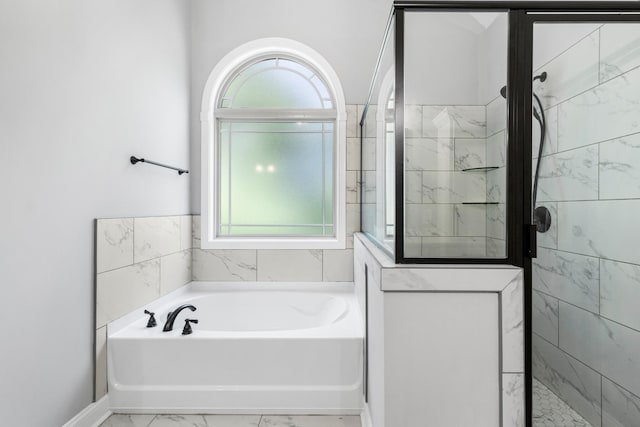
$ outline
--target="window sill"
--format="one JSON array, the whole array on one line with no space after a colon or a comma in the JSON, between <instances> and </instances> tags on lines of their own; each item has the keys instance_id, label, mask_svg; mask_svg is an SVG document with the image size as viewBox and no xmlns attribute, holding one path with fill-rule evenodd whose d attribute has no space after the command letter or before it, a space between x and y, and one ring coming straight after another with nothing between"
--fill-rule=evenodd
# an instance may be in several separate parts
<instances>
[{"instance_id":1,"label":"window sill","mask_svg":"<svg viewBox=\"0 0 640 427\"><path fill-rule=\"evenodd\" d=\"M345 238L322 239L302 238L294 238L280 239L274 238L270 239L264 238L257 239L253 238L217 238L212 240L206 239L201 239L201 249L346 249L346 243Z\"/></svg>"}]
</instances>

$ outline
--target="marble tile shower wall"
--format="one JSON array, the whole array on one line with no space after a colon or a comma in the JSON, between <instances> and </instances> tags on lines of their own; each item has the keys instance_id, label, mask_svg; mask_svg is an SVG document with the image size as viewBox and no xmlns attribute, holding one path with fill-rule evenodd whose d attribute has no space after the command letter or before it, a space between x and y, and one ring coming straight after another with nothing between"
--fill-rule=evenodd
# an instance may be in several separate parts
<instances>
[{"instance_id":1,"label":"marble tile shower wall","mask_svg":"<svg viewBox=\"0 0 640 427\"><path fill-rule=\"evenodd\" d=\"M405 150L406 232L405 238L407 255L417 257L430 255L475 257L498 256L504 240L504 130L504 104L499 99L487 105L449 106L411 105L406 108ZM499 169L488 171L482 168L499 166Z\"/></svg>"},{"instance_id":2,"label":"marble tile shower wall","mask_svg":"<svg viewBox=\"0 0 640 427\"><path fill-rule=\"evenodd\" d=\"M556 393L595 427L623 426L640 427L640 278L640 251L636 248L640 231L640 113L640 24L605 24L537 71L547 71L548 80L534 88L543 100L549 125L540 171L538 203L550 209L553 220L551 230L539 236L538 258L534 260L533 279L533 360L535 377ZM537 144L538 134L532 140ZM535 157L539 148L534 146Z\"/></svg>"},{"instance_id":3,"label":"marble tile shower wall","mask_svg":"<svg viewBox=\"0 0 640 427\"><path fill-rule=\"evenodd\" d=\"M98 399L107 393L106 372L106 351L107 323L168 293L191 281L192 247L192 216L180 216L104 219L96 219L96 395Z\"/></svg>"},{"instance_id":4,"label":"marble tile shower wall","mask_svg":"<svg viewBox=\"0 0 640 427\"><path fill-rule=\"evenodd\" d=\"M353 281L353 233L360 230L360 197L357 182L360 166L360 145L358 119L362 106L347 105L346 203L347 250L256 250L222 249L210 250L200 249L200 215L194 216L193 259L193 280L214 281L260 281L349 282Z\"/></svg>"}]
</instances>

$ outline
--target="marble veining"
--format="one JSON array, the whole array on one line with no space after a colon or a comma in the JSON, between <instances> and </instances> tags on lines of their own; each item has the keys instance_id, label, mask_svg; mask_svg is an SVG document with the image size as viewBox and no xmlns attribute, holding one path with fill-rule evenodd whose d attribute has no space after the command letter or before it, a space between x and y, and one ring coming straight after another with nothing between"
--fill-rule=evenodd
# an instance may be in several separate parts
<instances>
[{"instance_id":1,"label":"marble veining","mask_svg":"<svg viewBox=\"0 0 640 427\"><path fill-rule=\"evenodd\" d=\"M560 302L559 310L560 318L559 342L561 349L587 365L596 369L605 376L636 395L640 395L640 332L611 321L584 310L565 303Z\"/></svg>"},{"instance_id":2,"label":"marble veining","mask_svg":"<svg viewBox=\"0 0 640 427\"><path fill-rule=\"evenodd\" d=\"M600 259L600 264L601 274L600 287L601 291L600 296L600 311L601 315L613 320L631 327L640 330L640 312L638 309L638 301L640 301L640 266L638 265Z\"/></svg>"},{"instance_id":3,"label":"marble veining","mask_svg":"<svg viewBox=\"0 0 640 427\"><path fill-rule=\"evenodd\" d=\"M558 332L559 328L558 323L558 299L545 294L534 289L532 292L532 328L535 333L556 346L558 345Z\"/></svg>"},{"instance_id":4,"label":"marble veining","mask_svg":"<svg viewBox=\"0 0 640 427\"><path fill-rule=\"evenodd\" d=\"M120 218L116 219L98 219L96 229L96 248L97 272L99 273L133 264L133 235L134 227L132 218Z\"/></svg>"},{"instance_id":5,"label":"marble veining","mask_svg":"<svg viewBox=\"0 0 640 427\"><path fill-rule=\"evenodd\" d=\"M171 414L163 415L141 414L113 414L99 426L102 427L263 427L269 425L276 427L289 426L293 424L270 424L281 422L297 422L300 427L348 427L355 426L360 427L359 417L355 416L317 416L313 417L299 416L292 417L284 416L240 415L187 415ZM353 417L358 423L353 424Z\"/></svg>"},{"instance_id":6,"label":"marble veining","mask_svg":"<svg viewBox=\"0 0 640 427\"><path fill-rule=\"evenodd\" d=\"M558 248L562 250L635 264L640 264L640 252L634 249L637 245L637 238L640 234L640 223L637 219L640 215L640 200L613 200L605 201L567 202L558 203Z\"/></svg>"},{"instance_id":7,"label":"marble veining","mask_svg":"<svg viewBox=\"0 0 640 427\"><path fill-rule=\"evenodd\" d=\"M256 250L208 250L194 249L193 254L193 280L226 281L252 281L256 280L257 263L256 260Z\"/></svg>"},{"instance_id":8,"label":"marble veining","mask_svg":"<svg viewBox=\"0 0 640 427\"><path fill-rule=\"evenodd\" d=\"M501 293L502 319L502 372L519 373L524 372L524 324L523 275L520 271L504 288Z\"/></svg>"},{"instance_id":9,"label":"marble veining","mask_svg":"<svg viewBox=\"0 0 640 427\"><path fill-rule=\"evenodd\" d=\"M410 236L449 236L453 235L453 205L449 204L407 204L405 207L405 235Z\"/></svg>"},{"instance_id":10,"label":"marble veining","mask_svg":"<svg viewBox=\"0 0 640 427\"><path fill-rule=\"evenodd\" d=\"M264 415L260 423L260 427L361 427L359 416L280 416Z\"/></svg>"},{"instance_id":11,"label":"marble veining","mask_svg":"<svg viewBox=\"0 0 640 427\"><path fill-rule=\"evenodd\" d=\"M600 199L611 199L640 198L640 133L622 138L606 142L600 144L599 171Z\"/></svg>"},{"instance_id":12,"label":"marble veining","mask_svg":"<svg viewBox=\"0 0 640 427\"><path fill-rule=\"evenodd\" d=\"M192 250L183 250L183 251L168 255L160 258L160 292L162 296L186 284L192 280Z\"/></svg>"},{"instance_id":13,"label":"marble veining","mask_svg":"<svg viewBox=\"0 0 640 427\"><path fill-rule=\"evenodd\" d=\"M630 23L608 23L602 26L600 30L600 78L602 82L617 76L634 68L640 66L640 24L628 22Z\"/></svg>"},{"instance_id":14,"label":"marble veining","mask_svg":"<svg viewBox=\"0 0 640 427\"><path fill-rule=\"evenodd\" d=\"M453 170L454 166L454 140L449 138L407 138L405 141L405 170Z\"/></svg>"},{"instance_id":15,"label":"marble veining","mask_svg":"<svg viewBox=\"0 0 640 427\"><path fill-rule=\"evenodd\" d=\"M500 167L499 169L488 171L486 174L486 202L495 202L502 203L506 202L506 167Z\"/></svg>"},{"instance_id":16,"label":"marble veining","mask_svg":"<svg viewBox=\"0 0 640 427\"><path fill-rule=\"evenodd\" d=\"M602 378L602 405L603 427L640 427L640 398L607 378Z\"/></svg>"},{"instance_id":17,"label":"marble veining","mask_svg":"<svg viewBox=\"0 0 640 427\"><path fill-rule=\"evenodd\" d=\"M485 106L459 106L423 106L423 136L428 137L453 138L453 137L464 138L486 138L486 129Z\"/></svg>"},{"instance_id":18,"label":"marble veining","mask_svg":"<svg viewBox=\"0 0 640 427\"><path fill-rule=\"evenodd\" d=\"M540 202L549 200L554 201L561 200L565 201L572 200L598 200L598 147L586 147L543 157L540 165L537 200Z\"/></svg>"},{"instance_id":19,"label":"marble veining","mask_svg":"<svg viewBox=\"0 0 640 427\"><path fill-rule=\"evenodd\" d=\"M376 171L362 171L363 181L363 203L376 203L377 181Z\"/></svg>"},{"instance_id":20,"label":"marble veining","mask_svg":"<svg viewBox=\"0 0 640 427\"><path fill-rule=\"evenodd\" d=\"M640 132L640 124L637 113L640 106L640 99L637 95L640 90L640 67L626 73L573 98L561 104L558 111L558 149L562 151L619 137Z\"/></svg>"},{"instance_id":21,"label":"marble veining","mask_svg":"<svg viewBox=\"0 0 640 427\"><path fill-rule=\"evenodd\" d=\"M422 172L410 170L404 172L404 180L405 178L404 187L405 185L404 199L405 203L410 203L417 204L422 203Z\"/></svg>"},{"instance_id":22,"label":"marble veining","mask_svg":"<svg viewBox=\"0 0 640 427\"><path fill-rule=\"evenodd\" d=\"M422 238L421 249L422 256L426 257L439 258L463 257L468 258L483 258L486 254L486 242L484 237L432 237L428 236Z\"/></svg>"},{"instance_id":23,"label":"marble veining","mask_svg":"<svg viewBox=\"0 0 640 427\"><path fill-rule=\"evenodd\" d=\"M455 162L455 169L460 170L464 169L482 167L486 165L487 151L487 144L485 139L471 138L457 138L454 140Z\"/></svg>"},{"instance_id":24,"label":"marble veining","mask_svg":"<svg viewBox=\"0 0 640 427\"><path fill-rule=\"evenodd\" d=\"M418 138L422 136L422 105L405 105L405 137L408 138L418 137Z\"/></svg>"},{"instance_id":25,"label":"marble veining","mask_svg":"<svg viewBox=\"0 0 640 427\"><path fill-rule=\"evenodd\" d=\"M524 374L502 374L502 390L503 412L503 420L502 425L512 427L525 427L525 418L524 403L525 393Z\"/></svg>"},{"instance_id":26,"label":"marble veining","mask_svg":"<svg viewBox=\"0 0 640 427\"><path fill-rule=\"evenodd\" d=\"M98 328L130 311L158 298L160 294L160 258L152 260L98 274L97 278L96 313L96 327Z\"/></svg>"},{"instance_id":27,"label":"marble veining","mask_svg":"<svg viewBox=\"0 0 640 427\"><path fill-rule=\"evenodd\" d=\"M545 110L579 94L599 84L599 34L597 30L584 38L553 60L536 70L536 74L546 71L549 76L545 82L537 81L534 85L534 89L541 99Z\"/></svg>"},{"instance_id":28,"label":"marble veining","mask_svg":"<svg viewBox=\"0 0 640 427\"><path fill-rule=\"evenodd\" d=\"M601 375L538 336L534 334L532 347L533 375L537 379L570 406L576 410L579 414L595 427L601 427Z\"/></svg>"},{"instance_id":29,"label":"marble veining","mask_svg":"<svg viewBox=\"0 0 640 427\"><path fill-rule=\"evenodd\" d=\"M363 138L361 147L362 153L362 171L376 171L376 138Z\"/></svg>"},{"instance_id":30,"label":"marble veining","mask_svg":"<svg viewBox=\"0 0 640 427\"><path fill-rule=\"evenodd\" d=\"M360 203L360 184L358 181L358 173L355 171L346 171L346 203Z\"/></svg>"},{"instance_id":31,"label":"marble veining","mask_svg":"<svg viewBox=\"0 0 640 427\"><path fill-rule=\"evenodd\" d=\"M499 258L505 256L506 248L506 241L501 239L487 238L486 241L486 256L492 258Z\"/></svg>"},{"instance_id":32,"label":"marble veining","mask_svg":"<svg viewBox=\"0 0 640 427\"><path fill-rule=\"evenodd\" d=\"M258 250L258 281L302 281L317 282L322 281L322 274L323 254L322 250Z\"/></svg>"},{"instance_id":33,"label":"marble veining","mask_svg":"<svg viewBox=\"0 0 640 427\"><path fill-rule=\"evenodd\" d=\"M486 190L486 179L483 173L448 172L437 172L425 171L422 175L423 202L428 203L451 203L474 202L484 202Z\"/></svg>"},{"instance_id":34,"label":"marble veining","mask_svg":"<svg viewBox=\"0 0 640 427\"><path fill-rule=\"evenodd\" d=\"M600 276L598 259L580 255L543 248L538 248L538 256L533 261L534 268L532 276L533 288L540 291L597 313L599 309L599 280Z\"/></svg>"},{"instance_id":35,"label":"marble veining","mask_svg":"<svg viewBox=\"0 0 640 427\"><path fill-rule=\"evenodd\" d=\"M113 414L99 426L101 427L148 427L151 422L155 417L155 415L141 414Z\"/></svg>"},{"instance_id":36,"label":"marble veining","mask_svg":"<svg viewBox=\"0 0 640 427\"><path fill-rule=\"evenodd\" d=\"M134 244L134 261L136 263L179 251L181 245L180 228L180 217L158 217L134 218L134 231L135 235Z\"/></svg>"},{"instance_id":37,"label":"marble veining","mask_svg":"<svg viewBox=\"0 0 640 427\"><path fill-rule=\"evenodd\" d=\"M506 135L504 129L487 138L486 143L486 166L492 166L502 167L506 165Z\"/></svg>"},{"instance_id":38,"label":"marble veining","mask_svg":"<svg viewBox=\"0 0 640 427\"><path fill-rule=\"evenodd\" d=\"M346 151L346 162L347 170L354 171L360 170L360 166L361 158L360 154L361 150L361 143L360 138L347 138Z\"/></svg>"},{"instance_id":39,"label":"marble veining","mask_svg":"<svg viewBox=\"0 0 640 427\"><path fill-rule=\"evenodd\" d=\"M505 209L506 205L503 203L496 205L488 205L486 209L486 235L491 238L504 240L506 233L506 214Z\"/></svg>"},{"instance_id":40,"label":"marble veining","mask_svg":"<svg viewBox=\"0 0 640 427\"><path fill-rule=\"evenodd\" d=\"M487 222L486 224L487 210L486 205L454 205L454 236L462 236L483 237L487 234L486 230Z\"/></svg>"},{"instance_id":41,"label":"marble veining","mask_svg":"<svg viewBox=\"0 0 640 427\"><path fill-rule=\"evenodd\" d=\"M498 96L486 106L487 135L488 137L492 136L506 128L507 117L506 110L506 100L502 96Z\"/></svg>"}]
</instances>

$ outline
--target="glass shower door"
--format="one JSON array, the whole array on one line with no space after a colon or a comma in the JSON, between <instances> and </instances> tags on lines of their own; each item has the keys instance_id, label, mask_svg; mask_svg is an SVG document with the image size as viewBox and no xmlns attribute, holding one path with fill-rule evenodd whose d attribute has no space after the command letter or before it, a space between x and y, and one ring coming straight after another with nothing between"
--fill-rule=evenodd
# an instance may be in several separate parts
<instances>
[{"instance_id":1,"label":"glass shower door","mask_svg":"<svg viewBox=\"0 0 640 427\"><path fill-rule=\"evenodd\" d=\"M532 267L532 332L533 426L640 426L640 220L640 56L640 23L616 21L562 22L540 19L533 27L532 203L534 223L537 229L537 254Z\"/></svg>"}]
</instances>

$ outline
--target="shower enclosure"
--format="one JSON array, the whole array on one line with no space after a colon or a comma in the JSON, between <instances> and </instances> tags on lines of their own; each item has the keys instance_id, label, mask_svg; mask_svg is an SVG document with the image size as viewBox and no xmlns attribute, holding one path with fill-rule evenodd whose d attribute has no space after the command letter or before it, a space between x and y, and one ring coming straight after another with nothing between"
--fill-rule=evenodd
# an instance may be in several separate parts
<instances>
[{"instance_id":1,"label":"shower enclosure","mask_svg":"<svg viewBox=\"0 0 640 427\"><path fill-rule=\"evenodd\" d=\"M640 232L640 5L636 2L395 2L390 18L361 122L362 152L362 230L398 264L504 264L522 267L525 273L525 308L526 419L529 426L640 426L640 252L636 248Z\"/></svg>"}]
</instances>

